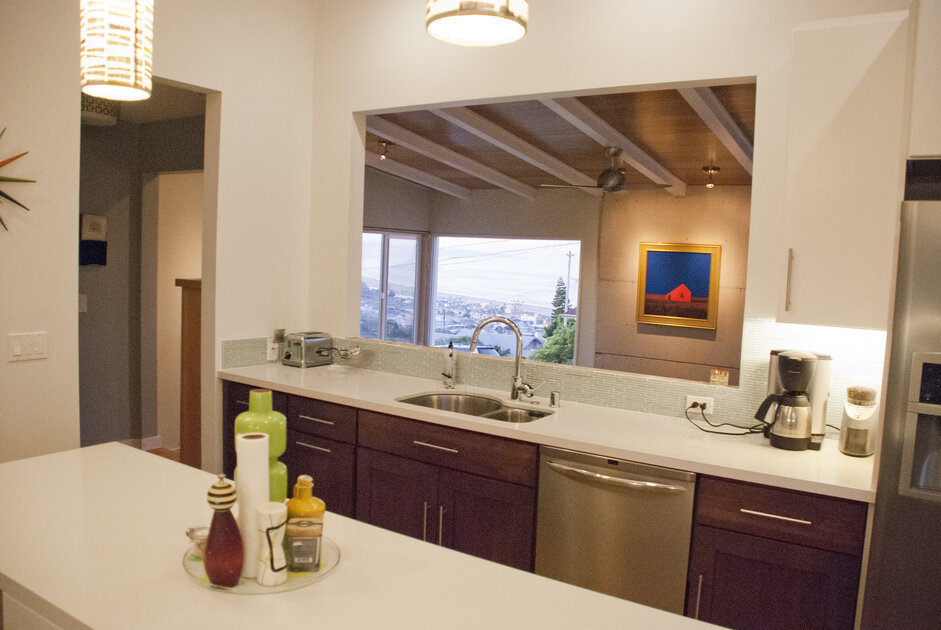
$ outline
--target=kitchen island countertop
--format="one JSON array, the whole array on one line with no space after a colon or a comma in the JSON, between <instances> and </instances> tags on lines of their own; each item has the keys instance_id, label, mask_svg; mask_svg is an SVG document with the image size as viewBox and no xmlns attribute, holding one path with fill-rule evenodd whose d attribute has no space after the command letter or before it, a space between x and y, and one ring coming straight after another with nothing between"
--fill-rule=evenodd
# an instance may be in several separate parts
<instances>
[{"instance_id":1,"label":"kitchen island countertop","mask_svg":"<svg viewBox=\"0 0 941 630\"><path fill-rule=\"evenodd\" d=\"M553 415L528 423L515 424L427 408L396 401L405 395L444 390L440 381L333 364L309 369L267 364L222 370L217 374L223 379L370 410L540 444L778 487L871 503L876 498L873 486L873 457L859 458L846 456L838 451L836 439L826 438L821 451L787 451L771 447L767 439L759 434L747 436L721 436L704 433L682 418L578 403L564 400ZM481 393L505 399L509 393L460 385L453 391ZM547 407L543 397L539 410Z\"/></svg>"},{"instance_id":2,"label":"kitchen island countertop","mask_svg":"<svg viewBox=\"0 0 941 630\"><path fill-rule=\"evenodd\" d=\"M277 594L235 595L200 587L186 575L181 563L187 546L186 528L210 523L211 513L205 495L215 476L114 442L0 464L0 581L8 630L38 627L34 614L60 627L101 629L312 628L531 628L625 627L675 629L714 626L569 585L445 549L330 513L325 516L325 534L338 544L342 558L334 571L309 587Z\"/></svg>"}]
</instances>

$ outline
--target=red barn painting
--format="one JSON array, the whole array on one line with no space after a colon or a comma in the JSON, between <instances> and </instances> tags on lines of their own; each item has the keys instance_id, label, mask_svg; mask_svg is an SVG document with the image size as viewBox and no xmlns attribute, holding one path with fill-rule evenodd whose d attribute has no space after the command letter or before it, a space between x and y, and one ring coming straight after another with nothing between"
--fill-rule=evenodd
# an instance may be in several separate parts
<instances>
[{"instance_id":1,"label":"red barn painting","mask_svg":"<svg viewBox=\"0 0 941 630\"><path fill-rule=\"evenodd\" d=\"M691 302L692 297L690 289L684 284L681 284L665 295L665 301L686 302Z\"/></svg>"}]
</instances>

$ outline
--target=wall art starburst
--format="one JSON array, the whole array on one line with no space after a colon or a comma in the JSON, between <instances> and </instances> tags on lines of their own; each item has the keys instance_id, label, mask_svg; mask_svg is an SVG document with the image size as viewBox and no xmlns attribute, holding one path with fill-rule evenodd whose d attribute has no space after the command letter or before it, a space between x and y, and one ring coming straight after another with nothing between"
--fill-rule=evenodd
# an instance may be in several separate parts
<instances>
[{"instance_id":1,"label":"wall art starburst","mask_svg":"<svg viewBox=\"0 0 941 630\"><path fill-rule=\"evenodd\" d=\"M24 205L2 190L0 190L0 204L4 201L8 201L28 211L30 210ZM36 180L25 179L2 176L0 176L0 183L35 183ZM28 153L28 151L0 161L0 168L22 157ZM9 231L1 216L0 217L0 225L5 231ZM6 130L5 126L0 132L1 139Z\"/></svg>"}]
</instances>

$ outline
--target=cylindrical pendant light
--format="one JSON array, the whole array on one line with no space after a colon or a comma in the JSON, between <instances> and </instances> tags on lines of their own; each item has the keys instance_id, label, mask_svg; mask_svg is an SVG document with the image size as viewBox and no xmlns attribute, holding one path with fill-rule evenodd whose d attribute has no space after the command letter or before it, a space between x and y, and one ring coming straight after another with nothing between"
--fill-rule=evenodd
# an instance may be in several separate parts
<instances>
[{"instance_id":1,"label":"cylindrical pendant light","mask_svg":"<svg viewBox=\"0 0 941 630\"><path fill-rule=\"evenodd\" d=\"M81 83L83 92L92 96L113 100L135 101L149 98L152 86L153 28L153 0L81 0Z\"/></svg>"},{"instance_id":2,"label":"cylindrical pendant light","mask_svg":"<svg viewBox=\"0 0 941 630\"><path fill-rule=\"evenodd\" d=\"M430 35L444 42L466 46L494 46L517 41L525 35L528 21L528 0L426 0L426 29Z\"/></svg>"}]
</instances>

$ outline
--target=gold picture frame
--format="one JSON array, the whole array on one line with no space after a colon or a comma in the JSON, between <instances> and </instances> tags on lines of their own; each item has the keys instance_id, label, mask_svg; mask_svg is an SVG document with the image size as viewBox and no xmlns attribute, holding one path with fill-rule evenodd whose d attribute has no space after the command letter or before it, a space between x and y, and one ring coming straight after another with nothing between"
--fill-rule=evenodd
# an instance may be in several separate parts
<instances>
[{"instance_id":1,"label":"gold picture frame","mask_svg":"<svg viewBox=\"0 0 941 630\"><path fill-rule=\"evenodd\" d=\"M716 330L717 320L721 245L659 243L641 242L640 246L636 321L640 323Z\"/></svg>"}]
</instances>

